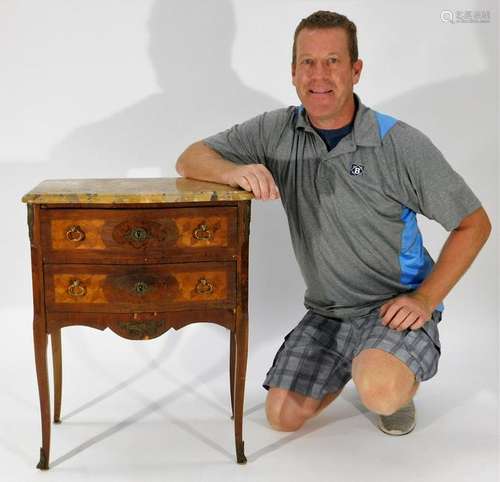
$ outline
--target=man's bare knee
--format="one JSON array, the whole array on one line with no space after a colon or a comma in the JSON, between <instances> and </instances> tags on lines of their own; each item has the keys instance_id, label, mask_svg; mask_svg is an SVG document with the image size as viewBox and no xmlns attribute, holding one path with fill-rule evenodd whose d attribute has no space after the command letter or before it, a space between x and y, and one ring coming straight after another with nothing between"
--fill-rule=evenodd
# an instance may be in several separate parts
<instances>
[{"instance_id":1,"label":"man's bare knee","mask_svg":"<svg viewBox=\"0 0 500 482\"><path fill-rule=\"evenodd\" d=\"M299 420L299 419L292 420L280 419L282 418L276 419L268 419L269 424L274 430L286 432L292 432L296 431L302 427L306 419Z\"/></svg>"},{"instance_id":2,"label":"man's bare knee","mask_svg":"<svg viewBox=\"0 0 500 482\"><path fill-rule=\"evenodd\" d=\"M267 408L266 406L266 413L267 419L269 423L272 428L279 431L290 432L298 430L303 425L306 420L306 418L302 416L295 412L288 410L283 410L283 407L278 407L277 409L274 407Z\"/></svg>"},{"instance_id":3,"label":"man's bare knee","mask_svg":"<svg viewBox=\"0 0 500 482\"><path fill-rule=\"evenodd\" d=\"M340 391L334 394L328 394L321 400L314 399L277 387L271 387L266 400L266 414L268 421L272 428L282 431L293 431L297 430L309 419L316 415L340 394Z\"/></svg>"},{"instance_id":4,"label":"man's bare knee","mask_svg":"<svg viewBox=\"0 0 500 482\"><path fill-rule=\"evenodd\" d=\"M303 425L307 418L307 415L296 399L297 395L287 390L276 387L271 387L268 393L266 401L266 417L271 427L276 430L289 432L297 430Z\"/></svg>"}]
</instances>

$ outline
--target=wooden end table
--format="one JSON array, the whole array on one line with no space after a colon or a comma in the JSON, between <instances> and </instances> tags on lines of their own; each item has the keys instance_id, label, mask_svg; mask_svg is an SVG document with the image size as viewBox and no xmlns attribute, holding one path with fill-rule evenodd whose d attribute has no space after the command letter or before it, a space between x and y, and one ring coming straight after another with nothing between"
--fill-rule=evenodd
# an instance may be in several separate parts
<instances>
[{"instance_id":1,"label":"wooden end table","mask_svg":"<svg viewBox=\"0 0 500 482\"><path fill-rule=\"evenodd\" d=\"M140 341L156 338L171 328L178 329L195 322L210 322L226 327L230 332L229 378L237 463L245 463L242 423L248 340L248 260L249 230L252 194L229 186L184 178L127 179L75 179L43 181L21 199L27 204L32 271L34 314L33 326L36 369L41 410L42 444L38 469L48 469L50 449L50 409L47 358L48 334L51 340L54 378L54 423L60 423L62 383L61 327L83 325L102 330L108 328L123 338Z\"/></svg>"}]
</instances>

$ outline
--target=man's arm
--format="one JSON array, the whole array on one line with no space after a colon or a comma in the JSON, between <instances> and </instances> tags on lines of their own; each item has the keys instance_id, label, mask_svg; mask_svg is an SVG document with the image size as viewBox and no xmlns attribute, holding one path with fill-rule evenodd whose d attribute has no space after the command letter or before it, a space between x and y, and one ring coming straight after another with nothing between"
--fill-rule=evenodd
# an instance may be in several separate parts
<instances>
[{"instance_id":1,"label":"man's arm","mask_svg":"<svg viewBox=\"0 0 500 482\"><path fill-rule=\"evenodd\" d=\"M407 295L401 295L384 304L380 309L383 324L399 331L411 327L412 330L419 329L430 318L432 313L468 269L487 240L491 231L491 224L484 208L480 207L462 220L458 227L450 233L431 272L418 288L413 292Z\"/></svg>"},{"instance_id":2,"label":"man's arm","mask_svg":"<svg viewBox=\"0 0 500 482\"><path fill-rule=\"evenodd\" d=\"M469 268L490 235L492 227L485 210L481 207L463 219L458 227L452 231L448 237L434 266L432 271L419 287L414 294L421 297L427 304L432 311L437 307Z\"/></svg>"},{"instance_id":3,"label":"man's arm","mask_svg":"<svg viewBox=\"0 0 500 482\"><path fill-rule=\"evenodd\" d=\"M275 199L279 197L278 189L270 172L263 164L257 164L239 165L225 159L214 150L209 147L202 141L198 141L191 145L181 154L176 163L176 170L182 176L202 180L225 184L235 187L239 186L248 191L254 193L256 199Z\"/></svg>"}]
</instances>

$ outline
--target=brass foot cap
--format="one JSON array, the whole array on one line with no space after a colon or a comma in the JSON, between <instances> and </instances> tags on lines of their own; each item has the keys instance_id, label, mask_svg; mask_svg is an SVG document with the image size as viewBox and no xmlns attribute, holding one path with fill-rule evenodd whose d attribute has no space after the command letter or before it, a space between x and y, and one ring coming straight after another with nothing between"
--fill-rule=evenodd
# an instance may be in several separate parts
<instances>
[{"instance_id":1,"label":"brass foot cap","mask_svg":"<svg viewBox=\"0 0 500 482\"><path fill-rule=\"evenodd\" d=\"M36 467L41 470L48 470L49 468L47 457L45 455L43 448L40 448L40 458L39 462Z\"/></svg>"}]
</instances>

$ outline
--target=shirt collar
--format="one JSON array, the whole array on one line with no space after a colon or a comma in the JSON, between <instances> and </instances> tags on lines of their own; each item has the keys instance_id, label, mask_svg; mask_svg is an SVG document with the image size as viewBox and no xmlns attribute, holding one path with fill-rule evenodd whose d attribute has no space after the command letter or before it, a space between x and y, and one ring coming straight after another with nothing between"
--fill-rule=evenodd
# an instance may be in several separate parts
<instances>
[{"instance_id":1,"label":"shirt collar","mask_svg":"<svg viewBox=\"0 0 500 482\"><path fill-rule=\"evenodd\" d=\"M378 125L373 110L363 104L357 94L353 93L358 102L358 108L355 116L352 134L354 143L359 146L381 146L381 141L378 129ZM302 104L298 108L298 114L295 127L296 129L300 128L310 132L315 132L315 131L309 120L307 113Z\"/></svg>"}]
</instances>

